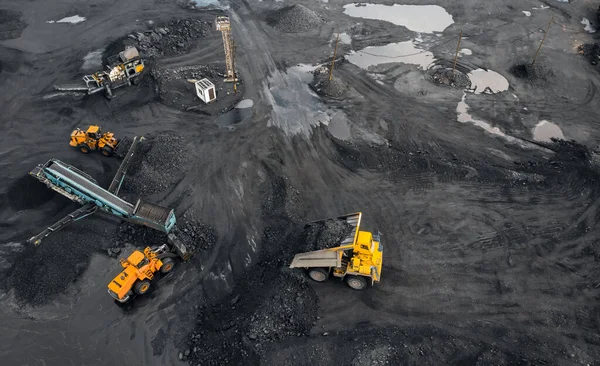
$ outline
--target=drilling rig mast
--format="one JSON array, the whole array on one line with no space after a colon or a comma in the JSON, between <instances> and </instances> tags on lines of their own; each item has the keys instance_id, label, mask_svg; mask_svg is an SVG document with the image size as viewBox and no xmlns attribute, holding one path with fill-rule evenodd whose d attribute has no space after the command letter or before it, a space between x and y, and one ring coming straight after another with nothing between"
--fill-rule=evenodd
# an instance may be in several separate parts
<instances>
[{"instance_id":1,"label":"drilling rig mast","mask_svg":"<svg viewBox=\"0 0 600 366\"><path fill-rule=\"evenodd\" d=\"M222 33L223 42L226 60L226 68L227 76L224 81L227 82L235 82L238 80L235 72L234 55L234 47L233 40L231 36L231 29L229 17L225 16L218 16L215 21L216 29Z\"/></svg>"}]
</instances>

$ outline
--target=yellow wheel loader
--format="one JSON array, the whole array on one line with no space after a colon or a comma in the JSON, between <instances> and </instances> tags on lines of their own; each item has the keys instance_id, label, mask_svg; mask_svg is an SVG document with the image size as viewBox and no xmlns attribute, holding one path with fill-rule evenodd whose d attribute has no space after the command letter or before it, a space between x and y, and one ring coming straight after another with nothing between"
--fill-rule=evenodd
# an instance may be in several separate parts
<instances>
[{"instance_id":1,"label":"yellow wheel loader","mask_svg":"<svg viewBox=\"0 0 600 366\"><path fill-rule=\"evenodd\" d=\"M118 302L125 303L134 296L144 294L150 289L151 283L157 272L164 274L171 272L175 264L173 257L177 256L171 252L166 244L156 248L146 247L143 252L136 250L126 259L121 257L120 262L123 268L122 272L113 279L108 285L108 293Z\"/></svg>"},{"instance_id":2,"label":"yellow wheel loader","mask_svg":"<svg viewBox=\"0 0 600 366\"><path fill-rule=\"evenodd\" d=\"M324 282L332 275L346 281L347 285L356 290L362 290L380 281L383 252L383 245L380 241L381 233L374 234L370 232L360 230L360 225L363 213L359 212L317 222L322 222L330 220L342 221L350 228L350 233L339 242L339 246L297 254L293 259L290 268L304 268L311 279L317 282Z\"/></svg>"},{"instance_id":3,"label":"yellow wheel loader","mask_svg":"<svg viewBox=\"0 0 600 366\"><path fill-rule=\"evenodd\" d=\"M98 150L105 156L110 157L114 154L120 141L116 138L112 132L107 132L103 133L100 127L96 125L90 125L86 131L84 131L78 128L71 133L70 146L78 148L82 153L87 154L91 151Z\"/></svg>"}]
</instances>

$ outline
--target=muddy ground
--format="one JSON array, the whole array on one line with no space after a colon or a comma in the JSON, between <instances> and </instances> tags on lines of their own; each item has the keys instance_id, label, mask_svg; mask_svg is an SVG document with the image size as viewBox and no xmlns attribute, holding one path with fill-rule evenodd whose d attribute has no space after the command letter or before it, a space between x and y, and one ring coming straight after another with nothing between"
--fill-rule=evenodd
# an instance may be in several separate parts
<instances>
[{"instance_id":1,"label":"muddy ground","mask_svg":"<svg viewBox=\"0 0 600 366\"><path fill-rule=\"evenodd\" d=\"M0 184L1 353L5 364L165 365L278 364L286 365L507 364L597 365L600 354L599 179L597 122L599 71L592 57L578 53L578 45L594 43L599 33L584 31L583 17L597 26L596 3L579 1L429 1L443 6L455 22L436 34L422 34L386 21L351 17L343 13L347 1L253 1L227 2L159 0L118 2L93 0L85 2L4 0L0 6L0 164L3 178ZM195 257L152 285L150 293L125 306L116 305L105 289L120 267L115 257L166 240L159 234L97 214L62 230L34 248L24 240L78 207L26 175L36 165L54 157L76 166L108 186L120 162L97 154L83 155L67 146L70 131L96 122L120 136L147 135L143 154L123 186L123 197L160 203L176 209L180 233L196 250ZM337 280L318 285L286 267L295 253L305 249L312 233L304 228L308 221L362 211L364 229L381 232L385 249L381 283L365 292L354 292ZM446 71L452 64L460 29L464 36L456 69L464 76L479 68L491 69L506 78L508 88L466 91L449 81L436 83L426 69L407 59L415 54L395 55L375 66L361 69L351 55L374 56L361 49L418 39L419 55L430 51L433 64ZM73 83L98 68L118 44L138 45L149 61L140 85L118 90L116 99L54 92L54 84ZM240 82L239 94L218 79L225 71L221 36L212 25L215 16L231 16ZM219 101L207 107L194 97L190 77L216 78ZM330 63L337 32L343 33L332 86L321 73L313 80L312 69ZM542 119L557 125L567 143L538 137L534 128ZM529 65L552 15L554 22L533 68ZM58 22L76 14L86 19L78 23Z\"/></svg>"}]
</instances>

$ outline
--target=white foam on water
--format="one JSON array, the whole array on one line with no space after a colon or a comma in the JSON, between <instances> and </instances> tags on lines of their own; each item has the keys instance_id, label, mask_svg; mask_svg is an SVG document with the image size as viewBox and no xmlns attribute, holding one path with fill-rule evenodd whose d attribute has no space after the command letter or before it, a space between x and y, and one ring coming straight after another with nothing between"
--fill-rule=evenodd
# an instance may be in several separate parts
<instances>
[{"instance_id":1,"label":"white foam on water","mask_svg":"<svg viewBox=\"0 0 600 366\"><path fill-rule=\"evenodd\" d=\"M47 21L47 23L67 23L76 24L84 21L87 19L84 17L82 17L78 15L73 15L75 16L66 17L61 19L57 21Z\"/></svg>"},{"instance_id":2,"label":"white foam on water","mask_svg":"<svg viewBox=\"0 0 600 366\"><path fill-rule=\"evenodd\" d=\"M84 62L82 66L82 69L86 70L90 70L99 69L102 67L102 54L104 50L105 49L99 49L94 51L90 51L83 59Z\"/></svg>"},{"instance_id":3,"label":"white foam on water","mask_svg":"<svg viewBox=\"0 0 600 366\"><path fill-rule=\"evenodd\" d=\"M457 120L462 123L471 123L477 126L482 128L488 132L498 136L500 136L510 141L514 141L515 138L507 135L501 131L498 127L493 127L487 122L480 120L475 119L468 113L469 107L465 101L466 93L463 93L462 99L457 105L456 110L457 116Z\"/></svg>"},{"instance_id":4,"label":"white foam on water","mask_svg":"<svg viewBox=\"0 0 600 366\"><path fill-rule=\"evenodd\" d=\"M464 48L459 50L459 54L464 55L472 55L472 50L471 50L467 48Z\"/></svg>"},{"instance_id":5,"label":"white foam on water","mask_svg":"<svg viewBox=\"0 0 600 366\"><path fill-rule=\"evenodd\" d=\"M358 51L352 51L345 56L351 63L364 69L367 69L372 66L389 63L400 63L417 65L424 70L436 59L432 52L423 50L416 47L413 41L404 41L406 42L392 43L382 46L370 46Z\"/></svg>"},{"instance_id":6,"label":"white foam on water","mask_svg":"<svg viewBox=\"0 0 600 366\"><path fill-rule=\"evenodd\" d=\"M442 32L449 26L454 23L452 16L443 7L436 5L404 5L396 4L392 5L370 4L362 4L344 4L344 13L350 16L359 18L381 20L405 27L414 32L427 33Z\"/></svg>"},{"instance_id":7,"label":"white foam on water","mask_svg":"<svg viewBox=\"0 0 600 366\"><path fill-rule=\"evenodd\" d=\"M249 108L253 107L254 103L252 99L245 99L241 101L235 106L235 108L242 109Z\"/></svg>"},{"instance_id":8,"label":"white foam on water","mask_svg":"<svg viewBox=\"0 0 600 366\"><path fill-rule=\"evenodd\" d=\"M581 24L585 25L584 26L584 30L588 32L589 33L595 33L596 31L596 30L589 20L586 18L582 18Z\"/></svg>"},{"instance_id":9,"label":"white foam on water","mask_svg":"<svg viewBox=\"0 0 600 366\"><path fill-rule=\"evenodd\" d=\"M542 120L533 128L533 138L535 141L546 142L551 142L551 138L564 139L563 131L557 125L546 120Z\"/></svg>"},{"instance_id":10,"label":"white foam on water","mask_svg":"<svg viewBox=\"0 0 600 366\"><path fill-rule=\"evenodd\" d=\"M467 77L468 76L471 82L471 87L470 91L474 92L476 94L480 94L484 93L493 94L502 92L508 90L509 85L508 80L498 73L491 70L477 69L468 73Z\"/></svg>"},{"instance_id":11,"label":"white foam on water","mask_svg":"<svg viewBox=\"0 0 600 366\"><path fill-rule=\"evenodd\" d=\"M531 16L531 12L529 11L522 11L525 16L529 17Z\"/></svg>"}]
</instances>

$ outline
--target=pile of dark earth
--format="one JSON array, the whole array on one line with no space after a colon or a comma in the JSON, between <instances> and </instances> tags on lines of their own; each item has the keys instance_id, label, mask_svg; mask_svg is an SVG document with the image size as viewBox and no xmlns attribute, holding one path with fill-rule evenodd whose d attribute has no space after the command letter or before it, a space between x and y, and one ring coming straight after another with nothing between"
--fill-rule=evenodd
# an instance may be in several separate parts
<instances>
[{"instance_id":1,"label":"pile of dark earth","mask_svg":"<svg viewBox=\"0 0 600 366\"><path fill-rule=\"evenodd\" d=\"M110 243L105 240L90 240L89 232L101 232L106 229L104 222L83 220L81 225L67 227L45 239L39 246L24 243L19 251L14 253L14 257L8 260L13 264L8 270L4 271L0 284L3 290L9 291L12 287L16 300L32 305L42 305L52 300L57 295L66 291L73 282L77 281L88 267L91 256L95 253L105 253Z\"/></svg>"},{"instance_id":2,"label":"pile of dark earth","mask_svg":"<svg viewBox=\"0 0 600 366\"><path fill-rule=\"evenodd\" d=\"M470 88L471 84L469 77L462 72L458 70L453 70L452 68L440 67L434 67L430 69L429 68L428 73L430 80L437 84L441 84L460 89Z\"/></svg>"},{"instance_id":3,"label":"pile of dark earth","mask_svg":"<svg viewBox=\"0 0 600 366\"><path fill-rule=\"evenodd\" d=\"M162 133L153 136L149 135L146 140L141 143L137 152L132 159L127 177L123 183L122 190L125 194L136 195L144 197L159 193L172 186L181 179L185 173L182 169L182 164L186 157L186 143L182 136L171 133Z\"/></svg>"},{"instance_id":4,"label":"pile of dark earth","mask_svg":"<svg viewBox=\"0 0 600 366\"><path fill-rule=\"evenodd\" d=\"M305 228L305 242L304 250L307 251L317 250L331 248L339 246L342 240L349 236L353 232L354 227L348 224L345 220L339 219L328 219L328 220L307 224Z\"/></svg>"},{"instance_id":5,"label":"pile of dark earth","mask_svg":"<svg viewBox=\"0 0 600 366\"><path fill-rule=\"evenodd\" d=\"M593 43L588 43L581 45L577 48L579 52L580 53L589 60L592 65L597 65L598 61L600 57L600 44L595 42Z\"/></svg>"},{"instance_id":6,"label":"pile of dark earth","mask_svg":"<svg viewBox=\"0 0 600 366\"><path fill-rule=\"evenodd\" d=\"M312 90L316 92L317 94L333 98L337 98L342 96L345 94L349 87L347 83L339 77L333 76L332 80L329 80L329 69L326 67L322 67L315 70L313 74L313 79L309 86Z\"/></svg>"},{"instance_id":7,"label":"pile of dark earth","mask_svg":"<svg viewBox=\"0 0 600 366\"><path fill-rule=\"evenodd\" d=\"M269 182L268 187L261 187L263 222L270 223L263 230L260 242L261 253L258 262L241 276L230 296L215 305L205 305L199 311L196 329L191 335L189 342L180 352L179 357L191 365L215 365L236 364L253 365L258 363L268 345L273 342L307 336L317 319L318 299L306 276L300 271L287 268L295 254L302 251L309 233L304 227L305 223L297 222L289 217L286 207L290 194L293 194L293 187L287 186L284 178L276 176L268 168Z\"/></svg>"},{"instance_id":8,"label":"pile of dark earth","mask_svg":"<svg viewBox=\"0 0 600 366\"><path fill-rule=\"evenodd\" d=\"M295 4L273 11L267 18L267 23L274 28L282 32L289 33L298 33L310 31L320 26L324 21L322 17L315 12L302 5Z\"/></svg>"},{"instance_id":9,"label":"pile of dark earth","mask_svg":"<svg viewBox=\"0 0 600 366\"><path fill-rule=\"evenodd\" d=\"M0 9L0 40L5 40L19 38L23 30L27 27L27 23L22 20L22 14L21 12L4 9Z\"/></svg>"},{"instance_id":10,"label":"pile of dark earth","mask_svg":"<svg viewBox=\"0 0 600 366\"><path fill-rule=\"evenodd\" d=\"M546 81L548 78L553 76L553 73L551 69L547 68L544 64L538 63L532 65L530 62L525 62L514 65L509 69L510 73L519 78L527 80L532 82L539 81Z\"/></svg>"},{"instance_id":11,"label":"pile of dark earth","mask_svg":"<svg viewBox=\"0 0 600 366\"><path fill-rule=\"evenodd\" d=\"M210 32L212 26L211 22L188 18L183 19L174 19L165 24L157 25L153 29L143 32L138 32L128 35L130 39L137 41L137 45L143 53L145 57L162 56L170 56L188 53L195 46L194 41L198 39L203 38Z\"/></svg>"}]
</instances>

